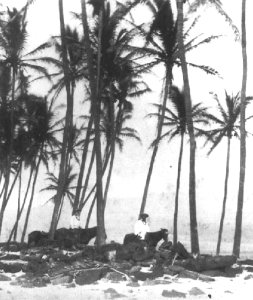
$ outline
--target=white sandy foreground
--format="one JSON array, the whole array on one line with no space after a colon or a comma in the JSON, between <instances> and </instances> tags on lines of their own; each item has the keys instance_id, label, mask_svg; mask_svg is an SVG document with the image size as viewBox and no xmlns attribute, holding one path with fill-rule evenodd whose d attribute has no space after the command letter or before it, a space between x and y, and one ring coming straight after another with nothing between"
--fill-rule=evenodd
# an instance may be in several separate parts
<instances>
[{"instance_id":1,"label":"white sandy foreground","mask_svg":"<svg viewBox=\"0 0 253 300\"><path fill-rule=\"evenodd\" d=\"M37 300L62 300L115 299L150 299L154 300L159 299L183 299L179 297L170 298L162 295L163 291L170 291L174 290L186 294L185 299L216 299L220 300L233 299L240 300L253 299L253 276L246 271L234 278L230 278L216 277L214 282L204 282L197 280L178 278L173 278L166 275L163 277L169 282L166 284L149 285L145 282L139 281L140 286L136 287L127 286L128 282L113 283L105 279L100 280L96 284L71 287L60 285L50 285L46 287L26 288L11 285L10 282L0 282L0 300L28 300L32 299ZM204 293L201 295L192 295L192 292L198 290ZM4 274L10 277L20 276L22 272L15 275L9 274Z\"/></svg>"}]
</instances>

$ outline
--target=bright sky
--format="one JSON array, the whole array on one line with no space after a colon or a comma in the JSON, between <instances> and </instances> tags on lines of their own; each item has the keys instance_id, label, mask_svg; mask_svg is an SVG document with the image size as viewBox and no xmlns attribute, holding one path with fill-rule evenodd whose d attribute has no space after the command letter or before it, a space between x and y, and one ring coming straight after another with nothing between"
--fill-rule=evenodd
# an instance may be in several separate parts
<instances>
[{"instance_id":1,"label":"bright sky","mask_svg":"<svg viewBox=\"0 0 253 300\"><path fill-rule=\"evenodd\" d=\"M209 95L210 90L221 94L225 88L229 93L237 93L241 86L241 51L240 44L233 41L232 32L221 17L212 9L202 14L202 19L198 26L198 33L219 34L228 35L218 41L214 41L212 45L204 46L195 51L189 56L189 60L212 66L219 71L223 79L215 78L196 71L190 71L191 89L193 101L198 102L202 101L209 105L213 103ZM146 104L150 102L154 102L154 98L158 98L160 82L153 79L150 84L154 92L145 99L138 102L135 107L136 111L133 122L141 135L144 147L131 144L126 146L125 151L126 155L120 155L120 161L115 164L115 173L112 180L116 183L112 186L111 192L114 197L129 196L134 196L141 200L150 152L147 147L153 138L152 131L155 122L141 119L150 111L151 107ZM221 148L213 153L208 161L205 156L206 152L202 150L199 151L197 161L197 185L198 211L201 219L204 213L207 218L217 217L220 213L225 167L225 152ZM58 0L36 0L29 10L28 16L29 50L46 41L50 35L59 35L58 8ZM152 179L152 183L150 189L151 193L168 193L174 195L174 189L171 178L176 178L176 165L178 149L178 144L174 141L169 150L167 144L162 146ZM248 95L253 95L253 48L252 21L253 1L247 0L247 6L248 72ZM229 197L231 210L230 219L234 222L235 205L237 192L239 159L238 152L238 142L234 142L233 147L231 173ZM224 8L236 25L240 28L241 0L223 0ZM253 212L251 180L253 174L249 173L246 190L245 204L246 218L250 219ZM80 12L80 1L71 1L64 1L66 24L73 21L73 17L67 12L71 11ZM22 7L26 1L22 0L2 0L1 3L10 7ZM253 159L249 156L253 149L249 141L248 154L248 165L253 166ZM186 170L182 180L182 187L187 187L188 174ZM181 85L181 78L176 71L175 76L176 84ZM187 188L182 191L181 199L187 198ZM188 166L188 154L186 153L184 162L187 170ZM141 11L138 20L144 20L146 15ZM209 207L209 212L206 216L206 207ZM169 201L173 201L173 197L169 195ZM187 211L187 202L183 203ZM124 179L124 186L121 185Z\"/></svg>"}]
</instances>

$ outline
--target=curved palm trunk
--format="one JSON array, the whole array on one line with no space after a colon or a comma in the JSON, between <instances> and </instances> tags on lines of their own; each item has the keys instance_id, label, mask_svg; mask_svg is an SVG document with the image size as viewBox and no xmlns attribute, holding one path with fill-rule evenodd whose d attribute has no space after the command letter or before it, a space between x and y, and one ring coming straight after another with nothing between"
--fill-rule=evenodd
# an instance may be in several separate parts
<instances>
[{"instance_id":1,"label":"curved palm trunk","mask_svg":"<svg viewBox=\"0 0 253 300\"><path fill-rule=\"evenodd\" d=\"M18 200L17 215L16 220L18 220L18 216L20 212L21 195L21 191L22 175L22 160L21 163L19 175L19 187L18 196ZM18 222L15 222L14 237L14 241L16 241L17 237Z\"/></svg>"},{"instance_id":2,"label":"curved palm trunk","mask_svg":"<svg viewBox=\"0 0 253 300\"><path fill-rule=\"evenodd\" d=\"M35 187L36 185L38 173L40 164L42 157L42 155L41 154L38 160L37 165L38 166L36 166L34 178L32 188L30 199L29 205L27 211L25 222L23 229L22 235L21 238L21 243L23 243L25 238L26 233L29 219L32 205L34 198Z\"/></svg>"},{"instance_id":3,"label":"curved palm trunk","mask_svg":"<svg viewBox=\"0 0 253 300\"><path fill-rule=\"evenodd\" d=\"M176 188L175 203L174 214L174 218L173 223L174 221L173 234L173 244L175 245L177 244L178 236L178 202L180 186L181 170L182 160L184 144L184 133L182 133L181 136L180 153L179 151L178 166L177 183Z\"/></svg>"},{"instance_id":4,"label":"curved palm trunk","mask_svg":"<svg viewBox=\"0 0 253 300\"><path fill-rule=\"evenodd\" d=\"M220 249L222 237L223 227L225 215L226 206L227 196L227 191L229 174L229 170L230 154L230 145L231 139L232 138L228 137L227 151L226 168L225 178L224 191L223 203L222 208L222 212L220 221L220 225L219 229L217 246L216 251L216 255L219 255L220 253Z\"/></svg>"},{"instance_id":5,"label":"curved palm trunk","mask_svg":"<svg viewBox=\"0 0 253 300\"><path fill-rule=\"evenodd\" d=\"M14 231L17 226L19 221L25 205L26 203L27 198L31 182L33 173L34 171L34 167L31 167L31 169L28 182L25 195L23 201L22 206L17 217L14 225L11 232L7 243L9 243L11 240L14 233Z\"/></svg>"},{"instance_id":6,"label":"curved palm trunk","mask_svg":"<svg viewBox=\"0 0 253 300\"><path fill-rule=\"evenodd\" d=\"M242 215L243 211L244 191L245 174L246 160L246 142L245 119L246 95L247 73L247 62L246 39L246 26L245 22L246 16L245 17L246 4L246 0L242 0L242 12L241 29L242 33L241 42L242 49L243 67L243 72L241 94L241 107L240 130L240 167L239 186L237 208L236 219L234 241L233 250L233 254L239 257L240 255L241 233L242 229Z\"/></svg>"},{"instance_id":7,"label":"curved palm trunk","mask_svg":"<svg viewBox=\"0 0 253 300\"><path fill-rule=\"evenodd\" d=\"M67 47L65 33L65 29L63 9L63 1L59 0L59 5L60 27L61 34L62 56L63 62L64 80L67 97L67 103L66 120L63 135L63 139L61 152L61 159L59 171L57 194L56 194L54 210L53 209L52 219L50 227L50 238L53 239L55 231L57 226L60 208L61 204L61 200L63 196L65 181L66 171L68 160L67 162L68 156L68 143L69 135L70 131L69 131L71 124L71 119L72 115L71 112L71 108L73 104L73 100L71 97L70 79L67 55Z\"/></svg>"},{"instance_id":8,"label":"curved palm trunk","mask_svg":"<svg viewBox=\"0 0 253 300\"><path fill-rule=\"evenodd\" d=\"M190 218L190 223L191 245L191 249L192 253L199 253L199 244L197 222L196 202L195 169L195 157L196 145L192 117L192 108L189 82L187 66L186 62L184 45L183 34L183 24L184 20L183 7L183 0L177 0L178 18L177 17L178 22L177 24L178 28L177 32L178 36L179 56L181 63L183 78L185 95L186 103L186 117L188 129L190 140L190 161L189 184L189 196Z\"/></svg>"},{"instance_id":9,"label":"curved palm trunk","mask_svg":"<svg viewBox=\"0 0 253 300\"><path fill-rule=\"evenodd\" d=\"M105 151L104 158L103 170L102 170L103 172L103 176L105 172L110 158L111 152L108 148L108 151ZM81 206L80 207L80 209L83 209L84 206L87 202L92 194L95 190L97 186L97 182L92 188L89 193L87 197L86 197L84 201L83 199Z\"/></svg>"},{"instance_id":10,"label":"curved palm trunk","mask_svg":"<svg viewBox=\"0 0 253 300\"><path fill-rule=\"evenodd\" d=\"M104 195L104 211L106 206L107 201L107 197L109 189L111 179L112 175L113 166L114 164L115 152L115 144L112 148L110 163L109 168L106 184Z\"/></svg>"},{"instance_id":11,"label":"curved palm trunk","mask_svg":"<svg viewBox=\"0 0 253 300\"><path fill-rule=\"evenodd\" d=\"M88 148L90 141L90 137L93 121L93 117L91 116L89 120L88 125L87 132L82 155L82 159L79 174L78 179L76 192L73 207L73 211L77 209L81 201L80 202L80 197L82 186L82 184L84 173L87 157L88 152ZM95 154L94 150L93 149L91 161L93 161L94 160L94 156L93 153ZM86 191L87 187L87 186L84 185L83 191ZM90 176L90 173L87 173L87 176ZM81 199L83 199L82 196Z\"/></svg>"},{"instance_id":12,"label":"curved palm trunk","mask_svg":"<svg viewBox=\"0 0 253 300\"><path fill-rule=\"evenodd\" d=\"M164 119L165 114L165 110L168 97L171 84L171 79L172 77L169 70L167 68L166 72L166 76L164 90L164 95L162 105L162 110L161 117L158 121L157 131L157 135L156 139L159 140L161 136ZM146 205L147 197L152 174L156 156L158 151L158 144L155 144L152 154L150 163L147 176L143 195L142 200L140 211L140 213L143 213L145 209Z\"/></svg>"},{"instance_id":13,"label":"curved palm trunk","mask_svg":"<svg viewBox=\"0 0 253 300\"><path fill-rule=\"evenodd\" d=\"M117 124L120 124L119 120L121 115L121 106L123 105L119 105L119 109L116 120L116 126L115 123L115 117L114 104L112 90L112 81L110 84L110 94L109 111L111 127L111 136L110 141L111 155L109 169L107 177L105 189L104 194L104 210L105 210L110 183L112 175L112 173L114 162L115 155L116 139L117 131L120 132L120 128L117 128Z\"/></svg>"},{"instance_id":14,"label":"curved palm trunk","mask_svg":"<svg viewBox=\"0 0 253 300\"><path fill-rule=\"evenodd\" d=\"M85 0L81 0L82 17L82 21L84 34L84 39L87 56L88 69L89 75L89 81L91 94L92 106L92 112L94 117L95 137L96 161L96 171L97 193L97 245L100 246L104 244L106 239L105 227L104 220L104 207L103 194L102 175L103 177L102 167L101 146L99 125L100 121L100 102L97 96L98 96L95 77L94 70L92 63L93 59L92 50L90 43L89 34L89 28L87 18L86 5ZM102 26L101 17L100 18L100 27Z\"/></svg>"},{"instance_id":15,"label":"curved palm trunk","mask_svg":"<svg viewBox=\"0 0 253 300\"><path fill-rule=\"evenodd\" d=\"M85 228L88 228L90 220L92 213L96 200L96 195L94 195L94 197L90 206L89 211L87 216Z\"/></svg>"},{"instance_id":16,"label":"curved palm trunk","mask_svg":"<svg viewBox=\"0 0 253 300\"><path fill-rule=\"evenodd\" d=\"M84 199L85 199L86 192L88 187L88 182L89 184L90 177L94 163L95 157L95 148L93 144L93 146L92 153L88 170L86 176L82 193L80 201L79 208L82 209L86 203Z\"/></svg>"},{"instance_id":17,"label":"curved palm trunk","mask_svg":"<svg viewBox=\"0 0 253 300\"><path fill-rule=\"evenodd\" d=\"M6 167L5 186L4 194L1 208L0 213L0 235L1 235L3 219L6 206L7 206L8 200L8 192L10 180L11 170L11 164L12 156L14 133L14 111L15 91L15 84L16 78L15 69L12 65L12 94L11 105L10 128L11 126L10 135L10 142L8 151Z\"/></svg>"}]
</instances>

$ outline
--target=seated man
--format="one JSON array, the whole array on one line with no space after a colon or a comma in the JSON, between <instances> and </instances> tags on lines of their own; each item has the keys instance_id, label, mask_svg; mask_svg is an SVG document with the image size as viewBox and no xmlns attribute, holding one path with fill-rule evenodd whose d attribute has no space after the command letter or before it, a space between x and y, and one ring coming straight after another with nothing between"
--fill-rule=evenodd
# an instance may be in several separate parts
<instances>
[{"instance_id":1,"label":"seated man","mask_svg":"<svg viewBox=\"0 0 253 300\"><path fill-rule=\"evenodd\" d=\"M150 230L147 220L147 219L149 216L149 215L145 213L141 213L138 220L135 224L134 229L135 236L136 234L140 239L141 240L145 240L146 233L151 231Z\"/></svg>"}]
</instances>

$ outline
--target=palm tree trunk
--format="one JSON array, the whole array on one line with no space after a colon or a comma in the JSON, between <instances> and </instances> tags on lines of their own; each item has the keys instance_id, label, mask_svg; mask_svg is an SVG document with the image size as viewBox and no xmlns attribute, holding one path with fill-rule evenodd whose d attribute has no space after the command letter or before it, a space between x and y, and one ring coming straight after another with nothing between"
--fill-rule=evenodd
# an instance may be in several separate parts
<instances>
[{"instance_id":1,"label":"palm tree trunk","mask_svg":"<svg viewBox=\"0 0 253 300\"><path fill-rule=\"evenodd\" d=\"M181 136L181 142L179 155L178 162L178 167L177 182L176 186L175 205L174 212L174 216L173 239L173 244L175 245L177 244L178 236L178 227L177 229L178 221L178 202L180 186L181 170L182 160L184 144L184 133L182 133Z\"/></svg>"},{"instance_id":2,"label":"palm tree trunk","mask_svg":"<svg viewBox=\"0 0 253 300\"><path fill-rule=\"evenodd\" d=\"M87 56L88 69L89 77L89 81L91 94L92 108L92 112L94 117L95 137L96 161L96 171L97 193L97 245L100 246L104 244L106 239L104 219L104 209L103 193L102 178L103 174L102 169L101 146L100 135L100 130L99 126L100 120L100 102L97 96L97 91L94 70L92 62L93 60L92 48L91 48L89 36L89 28L87 18L86 5L85 0L81 0L82 16L82 20L84 35L84 40ZM102 26L101 17L100 18L100 27Z\"/></svg>"},{"instance_id":3,"label":"palm tree trunk","mask_svg":"<svg viewBox=\"0 0 253 300\"><path fill-rule=\"evenodd\" d=\"M92 213L96 200L96 194L95 194L89 209L88 215L87 216L85 228L88 228L90 220Z\"/></svg>"},{"instance_id":4,"label":"palm tree trunk","mask_svg":"<svg viewBox=\"0 0 253 300\"><path fill-rule=\"evenodd\" d=\"M20 161L19 164L18 169L16 173L13 181L9 191L7 195L3 201L0 213L1 227L2 225L3 219L5 210L11 195L14 188L16 182L19 175L20 170L21 166Z\"/></svg>"},{"instance_id":5,"label":"palm tree trunk","mask_svg":"<svg viewBox=\"0 0 253 300\"><path fill-rule=\"evenodd\" d=\"M186 118L188 129L190 141L190 160L189 183L189 196L190 218L190 223L191 245L191 249L192 253L199 253L198 225L197 224L196 200L195 169L195 157L196 145L192 117L192 108L189 82L187 66L186 62L184 45L183 34L183 24L184 20L183 7L183 0L177 0L178 18L177 17L178 22L177 24L178 36L179 56L180 58L183 77L185 97L186 101Z\"/></svg>"},{"instance_id":6,"label":"palm tree trunk","mask_svg":"<svg viewBox=\"0 0 253 300\"><path fill-rule=\"evenodd\" d=\"M111 152L111 156L108 174L107 177L105 189L104 194L104 210L105 210L110 183L112 175L113 165L114 165L115 151L116 144L117 128L119 131L117 132L120 132L120 128L118 128L117 124L120 123L119 121L121 113L121 104L119 105L119 109L117 117L115 122L114 100L113 98L112 87L112 82L110 82L110 90L109 109L109 113L111 132L110 144Z\"/></svg>"},{"instance_id":7,"label":"palm tree trunk","mask_svg":"<svg viewBox=\"0 0 253 300\"><path fill-rule=\"evenodd\" d=\"M69 67L67 56L67 50L65 33L65 29L63 9L63 1L59 0L59 8L60 24L61 38L62 54L63 62L64 80L67 97L67 102L66 121L63 136L62 149L60 167L59 172L58 183L59 181L57 192L55 199L55 204L52 216L52 219L50 229L50 238L53 239L55 231L57 226L57 222L63 194L65 182L67 163L68 153L67 155L68 147L68 143L70 131L71 117L71 106L73 102L71 98L70 84Z\"/></svg>"},{"instance_id":8,"label":"palm tree trunk","mask_svg":"<svg viewBox=\"0 0 253 300\"><path fill-rule=\"evenodd\" d=\"M18 218L18 216L20 212L20 207L21 195L21 191L22 175L22 160L21 163L19 175L19 186L18 197L18 201L17 214L16 221ZM14 238L14 240L15 242L17 238L18 222L17 223L15 222Z\"/></svg>"},{"instance_id":9,"label":"palm tree trunk","mask_svg":"<svg viewBox=\"0 0 253 300\"><path fill-rule=\"evenodd\" d=\"M93 122L93 118L91 115L88 124L86 137L84 145L84 149L83 149L81 165L80 167L78 179L76 192L73 206L73 210L76 210L79 205L80 199L81 190L84 172L87 158L88 151L88 147L90 142L90 136ZM86 190L87 186L86 188L85 184L83 190ZM94 157L93 152L92 153L92 157ZM88 172L88 174L87 177L89 174Z\"/></svg>"},{"instance_id":10,"label":"palm tree trunk","mask_svg":"<svg viewBox=\"0 0 253 300\"><path fill-rule=\"evenodd\" d=\"M83 189L82 192L81 198L80 201L79 207L81 210L84 206L86 202L84 201L86 193L87 190L90 177L94 163L95 157L95 146L93 145L92 153L91 156L89 165L86 176Z\"/></svg>"},{"instance_id":11,"label":"palm tree trunk","mask_svg":"<svg viewBox=\"0 0 253 300\"><path fill-rule=\"evenodd\" d=\"M108 173L107 178L105 189L104 196L104 211L106 206L107 201L107 197L109 189L111 179L112 175L113 166L114 164L115 152L115 144L112 149L110 163L109 169Z\"/></svg>"},{"instance_id":12,"label":"palm tree trunk","mask_svg":"<svg viewBox=\"0 0 253 300\"><path fill-rule=\"evenodd\" d=\"M242 33L241 42L242 48L243 68L243 72L241 94L241 106L240 129L240 167L239 186L237 208L236 219L234 241L233 250L233 254L239 257L240 255L241 233L242 229L242 215L243 211L244 191L245 174L246 160L246 142L245 119L246 97L247 73L247 60L246 37L246 26L245 22L246 16L246 0L242 0L242 12L241 29Z\"/></svg>"},{"instance_id":13,"label":"palm tree trunk","mask_svg":"<svg viewBox=\"0 0 253 300\"><path fill-rule=\"evenodd\" d=\"M225 216L226 205L227 197L227 192L229 173L230 154L230 145L231 137L228 137L227 151L226 168L225 178L224 191L223 203L222 208L222 212L220 221L220 225L219 229L217 246L216 251L216 255L219 255L220 253L220 249L222 236L224 220Z\"/></svg>"},{"instance_id":14,"label":"palm tree trunk","mask_svg":"<svg viewBox=\"0 0 253 300\"><path fill-rule=\"evenodd\" d=\"M158 142L161 136L164 119L165 114L165 110L168 97L171 84L171 72L167 67L164 89L164 93L162 106L161 119L160 117L158 121L157 132L157 140ZM147 176L143 195L142 200L140 211L140 213L143 213L145 209L147 199L148 191L150 183L156 156L158 151L158 144L155 144L152 154L150 163Z\"/></svg>"},{"instance_id":15,"label":"palm tree trunk","mask_svg":"<svg viewBox=\"0 0 253 300\"><path fill-rule=\"evenodd\" d=\"M59 211L57 222L56 228L57 228L60 218L63 206L64 202L64 199L62 199Z\"/></svg>"},{"instance_id":16,"label":"palm tree trunk","mask_svg":"<svg viewBox=\"0 0 253 300\"><path fill-rule=\"evenodd\" d=\"M38 173L40 164L42 157L42 155L40 154L35 171L35 173L32 188L30 199L29 205L27 211L25 222L23 229L22 235L21 238L21 244L22 242L23 244L26 233L29 219L32 205L34 198L35 187L36 185Z\"/></svg>"},{"instance_id":17,"label":"palm tree trunk","mask_svg":"<svg viewBox=\"0 0 253 300\"><path fill-rule=\"evenodd\" d=\"M12 236L14 233L14 231L19 221L25 205L26 203L27 198L31 182L33 173L34 171L34 167L31 167L30 175L29 178L27 186L25 195L23 201L22 206L17 217L14 225L11 232L7 243L11 242Z\"/></svg>"},{"instance_id":18,"label":"palm tree trunk","mask_svg":"<svg viewBox=\"0 0 253 300\"><path fill-rule=\"evenodd\" d=\"M110 160L111 152L110 150L106 151L105 150L104 159L103 170L102 170L103 172L103 176L105 172L109 161ZM88 195L85 199L84 201L83 199L80 207L80 209L82 209L89 199L92 194L95 190L97 186L97 184L96 182L90 191Z\"/></svg>"},{"instance_id":19,"label":"palm tree trunk","mask_svg":"<svg viewBox=\"0 0 253 300\"><path fill-rule=\"evenodd\" d=\"M14 66L12 66L12 96L11 107L10 126L11 127L10 134L10 142L7 157L6 170L5 183L5 187L3 199L0 214L0 235L1 235L4 213L8 200L8 192L10 179L11 171L11 166L12 156L14 133L14 112L15 92L15 87L16 75Z\"/></svg>"}]
</instances>

